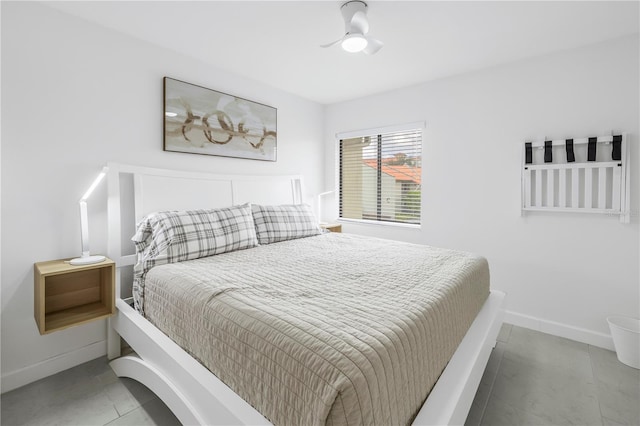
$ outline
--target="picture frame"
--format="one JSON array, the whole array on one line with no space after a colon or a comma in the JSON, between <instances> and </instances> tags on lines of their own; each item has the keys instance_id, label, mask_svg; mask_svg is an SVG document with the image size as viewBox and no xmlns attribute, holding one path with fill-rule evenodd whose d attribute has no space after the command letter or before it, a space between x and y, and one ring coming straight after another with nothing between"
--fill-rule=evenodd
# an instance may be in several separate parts
<instances>
[{"instance_id":1,"label":"picture frame","mask_svg":"<svg viewBox=\"0 0 640 426\"><path fill-rule=\"evenodd\" d=\"M268 161L277 161L277 108L168 77L163 77L164 117L163 124L163 151L188 153L248 159Z\"/></svg>"}]
</instances>

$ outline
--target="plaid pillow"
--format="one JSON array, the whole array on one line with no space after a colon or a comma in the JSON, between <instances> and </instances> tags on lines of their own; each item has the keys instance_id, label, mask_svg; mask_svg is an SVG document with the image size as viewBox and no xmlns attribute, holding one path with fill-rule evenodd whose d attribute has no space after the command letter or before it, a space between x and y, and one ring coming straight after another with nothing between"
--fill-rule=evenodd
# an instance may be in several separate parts
<instances>
[{"instance_id":1,"label":"plaid pillow","mask_svg":"<svg viewBox=\"0 0 640 426\"><path fill-rule=\"evenodd\" d=\"M309 205L304 204L300 205L291 205L269 206L252 205L252 209L256 230L257 237L260 244L267 244L316 235L323 233Z\"/></svg>"},{"instance_id":2,"label":"plaid pillow","mask_svg":"<svg viewBox=\"0 0 640 426\"><path fill-rule=\"evenodd\" d=\"M133 292L136 308L143 312L144 277L149 270L157 265L184 261L258 246L250 203L240 206L210 210L170 211L154 213L144 218L138 226L136 234L132 237L138 257L138 261L134 269L134 281Z\"/></svg>"}]
</instances>

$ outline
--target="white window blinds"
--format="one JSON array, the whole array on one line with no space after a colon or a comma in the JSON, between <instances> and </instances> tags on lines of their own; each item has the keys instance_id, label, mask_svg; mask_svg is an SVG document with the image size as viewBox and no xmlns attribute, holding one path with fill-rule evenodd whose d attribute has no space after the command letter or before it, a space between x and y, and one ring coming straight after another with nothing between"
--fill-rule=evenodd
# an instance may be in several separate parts
<instances>
[{"instance_id":1,"label":"white window blinds","mask_svg":"<svg viewBox=\"0 0 640 426\"><path fill-rule=\"evenodd\" d=\"M422 129L411 129L386 132L373 132L355 136L351 132L348 138L339 139L339 218L411 224L420 224L421 214Z\"/></svg>"}]
</instances>

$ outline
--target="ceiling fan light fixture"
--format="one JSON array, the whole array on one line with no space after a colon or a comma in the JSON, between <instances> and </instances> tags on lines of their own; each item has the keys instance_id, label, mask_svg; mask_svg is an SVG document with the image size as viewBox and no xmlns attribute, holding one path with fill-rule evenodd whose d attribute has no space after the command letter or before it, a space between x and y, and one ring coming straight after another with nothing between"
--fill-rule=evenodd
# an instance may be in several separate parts
<instances>
[{"instance_id":1,"label":"ceiling fan light fixture","mask_svg":"<svg viewBox=\"0 0 640 426\"><path fill-rule=\"evenodd\" d=\"M344 37L341 43L342 48L346 51L351 53L355 53L360 52L366 48L368 44L367 39L363 35L357 34L349 34Z\"/></svg>"},{"instance_id":2,"label":"ceiling fan light fixture","mask_svg":"<svg viewBox=\"0 0 640 426\"><path fill-rule=\"evenodd\" d=\"M383 42L375 38L371 37L368 33L369 29L369 25L366 14L368 7L364 1L360 0L349 0L341 6L341 10L345 23L345 33L343 37L331 43L319 46L323 48L329 48L334 46L340 44L343 50L350 53L354 53L361 52L367 55L372 55L378 52L383 46Z\"/></svg>"}]
</instances>

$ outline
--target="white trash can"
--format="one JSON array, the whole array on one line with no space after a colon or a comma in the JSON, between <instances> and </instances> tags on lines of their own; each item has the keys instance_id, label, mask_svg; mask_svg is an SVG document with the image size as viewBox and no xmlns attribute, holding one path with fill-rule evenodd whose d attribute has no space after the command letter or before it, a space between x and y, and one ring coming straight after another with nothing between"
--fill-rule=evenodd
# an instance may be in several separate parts
<instances>
[{"instance_id":1,"label":"white trash can","mask_svg":"<svg viewBox=\"0 0 640 426\"><path fill-rule=\"evenodd\" d=\"M634 318L622 316L611 316L607 318L614 343L618 359L622 363L640 370L640 320Z\"/></svg>"}]
</instances>

